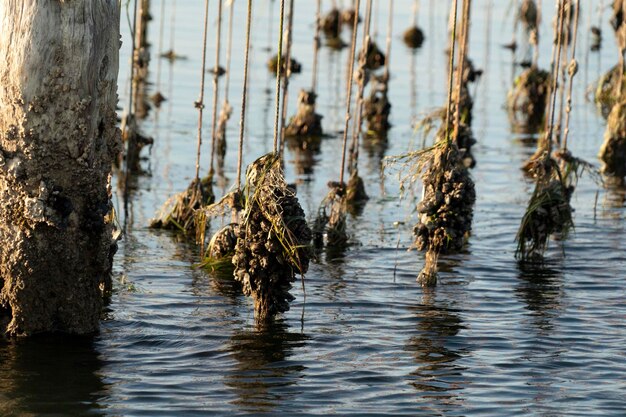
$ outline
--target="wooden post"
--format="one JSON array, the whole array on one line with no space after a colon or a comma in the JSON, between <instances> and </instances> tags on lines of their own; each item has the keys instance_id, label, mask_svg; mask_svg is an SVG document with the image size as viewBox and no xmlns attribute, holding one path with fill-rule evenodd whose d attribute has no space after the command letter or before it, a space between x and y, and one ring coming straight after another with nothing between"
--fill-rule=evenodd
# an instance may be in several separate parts
<instances>
[{"instance_id":1,"label":"wooden post","mask_svg":"<svg viewBox=\"0 0 626 417\"><path fill-rule=\"evenodd\" d=\"M111 287L110 270L115 249L114 218L110 196L110 176L112 160L120 150L120 136L116 124L117 80L120 42L119 27L120 15L118 0L1 0L0 9L0 105L0 330L12 336L29 335L40 332L57 331L72 333L89 333L97 330L103 304L103 296Z\"/></svg>"}]
</instances>

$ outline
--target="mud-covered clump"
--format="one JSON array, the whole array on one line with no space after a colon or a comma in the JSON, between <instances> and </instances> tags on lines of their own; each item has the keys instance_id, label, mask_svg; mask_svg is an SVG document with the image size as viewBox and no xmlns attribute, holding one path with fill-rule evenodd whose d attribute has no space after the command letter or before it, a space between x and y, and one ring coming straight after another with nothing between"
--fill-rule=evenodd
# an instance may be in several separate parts
<instances>
[{"instance_id":1,"label":"mud-covered clump","mask_svg":"<svg viewBox=\"0 0 626 417\"><path fill-rule=\"evenodd\" d=\"M439 254L436 250L430 249L425 253L425 261L424 265L417 278L417 282L423 287L435 287L437 283L438 275L438 270L437 263Z\"/></svg>"},{"instance_id":2,"label":"mud-covered clump","mask_svg":"<svg viewBox=\"0 0 626 417\"><path fill-rule=\"evenodd\" d=\"M322 202L315 220L312 227L313 233L313 242L316 248L320 248L324 246L331 247L340 247L345 246L348 241L348 237L346 229L346 212L347 208L346 197L346 188L345 184L337 182L328 182L329 191Z\"/></svg>"},{"instance_id":3,"label":"mud-covered clump","mask_svg":"<svg viewBox=\"0 0 626 417\"><path fill-rule=\"evenodd\" d=\"M296 115L291 118L285 130L285 135L295 137L318 136L323 134L321 122L322 116L315 112L315 108L317 95L312 91L301 90L298 99L298 109Z\"/></svg>"},{"instance_id":4,"label":"mud-covered clump","mask_svg":"<svg viewBox=\"0 0 626 417\"><path fill-rule=\"evenodd\" d=\"M356 19L357 17L358 21L357 23L361 22L361 18L357 14L354 8L348 8L350 9L345 9L341 14L341 23L353 29L355 17Z\"/></svg>"},{"instance_id":5,"label":"mud-covered clump","mask_svg":"<svg viewBox=\"0 0 626 417\"><path fill-rule=\"evenodd\" d=\"M614 0L612 7L612 16L610 22L614 30L617 32L624 22L624 17L626 12L625 7L626 9L626 4L621 0Z\"/></svg>"},{"instance_id":6,"label":"mud-covered clump","mask_svg":"<svg viewBox=\"0 0 626 417\"><path fill-rule=\"evenodd\" d=\"M538 131L544 119L545 112L550 86L550 74L546 71L541 70L535 67L531 67L522 72L516 79L513 88L509 93L507 99L507 105L509 116L514 127L534 131Z\"/></svg>"},{"instance_id":7,"label":"mud-covered clump","mask_svg":"<svg viewBox=\"0 0 626 417\"><path fill-rule=\"evenodd\" d=\"M295 59L291 57L289 69L291 74L296 74L301 72L302 68L300 63ZM268 70L272 73L276 73L278 64L278 56L274 54L269 60L267 64ZM281 75L285 76L285 71L287 67L286 62L286 58L284 55L281 59Z\"/></svg>"},{"instance_id":8,"label":"mud-covered clump","mask_svg":"<svg viewBox=\"0 0 626 417\"><path fill-rule=\"evenodd\" d=\"M521 22L524 29L527 33L537 29L538 24L539 20L539 12L536 4L534 0L524 0L520 6L517 17L518 21Z\"/></svg>"},{"instance_id":9,"label":"mud-covered clump","mask_svg":"<svg viewBox=\"0 0 626 417\"><path fill-rule=\"evenodd\" d=\"M413 49L417 49L421 47L424 41L424 35L422 30L416 26L413 26L405 31L403 35L403 40L406 46Z\"/></svg>"},{"instance_id":10,"label":"mud-covered clump","mask_svg":"<svg viewBox=\"0 0 626 417\"><path fill-rule=\"evenodd\" d=\"M355 169L351 175L346 188L346 203L350 209L356 212L366 203L369 198L366 192L364 182L362 178L358 174Z\"/></svg>"},{"instance_id":11,"label":"mud-covered clump","mask_svg":"<svg viewBox=\"0 0 626 417\"><path fill-rule=\"evenodd\" d=\"M339 38L341 31L341 12L336 8L332 8L327 14L322 17L321 22L321 28L323 32L327 38Z\"/></svg>"},{"instance_id":12,"label":"mud-covered clump","mask_svg":"<svg viewBox=\"0 0 626 417\"><path fill-rule=\"evenodd\" d=\"M476 198L474 184L466 168L462 163L461 154L454 143L447 145L440 140L429 155L422 177L424 185L424 197L417 207L419 222L414 228L415 241L416 247L420 250L432 249L439 253L458 251L462 249L471 230L473 215L473 206Z\"/></svg>"},{"instance_id":13,"label":"mud-covered clump","mask_svg":"<svg viewBox=\"0 0 626 417\"><path fill-rule=\"evenodd\" d=\"M370 96L364 103L364 116L368 123L368 131L378 135L385 135L392 125L389 122L389 118L391 111L391 105L388 99L387 88L387 84L386 80L380 80L376 79L370 91Z\"/></svg>"},{"instance_id":14,"label":"mud-covered clump","mask_svg":"<svg viewBox=\"0 0 626 417\"><path fill-rule=\"evenodd\" d=\"M267 154L250 165L246 171L245 207L242 214L233 259L235 279L242 283L244 294L253 298L255 306L255 317L259 320L266 320L289 309L289 302L294 298L289 292L297 274L304 274L308 270L310 251L311 231L305 219L305 215L292 189L288 188L283 176L280 159L276 154Z\"/></svg>"},{"instance_id":15,"label":"mud-covered clump","mask_svg":"<svg viewBox=\"0 0 626 417\"><path fill-rule=\"evenodd\" d=\"M218 166L223 166L224 160L226 154L227 148L226 134L228 122L232 114L232 107L228 101L225 101L220 111L216 132L216 151Z\"/></svg>"},{"instance_id":16,"label":"mud-covered clump","mask_svg":"<svg viewBox=\"0 0 626 417\"><path fill-rule=\"evenodd\" d=\"M603 161L601 172L609 177L613 177L619 181L622 181L626 175L626 101L622 101L614 106L609 115L608 122L604 137L604 141L602 145L598 156Z\"/></svg>"},{"instance_id":17,"label":"mud-covered clump","mask_svg":"<svg viewBox=\"0 0 626 417\"><path fill-rule=\"evenodd\" d=\"M154 219L151 220L150 227L164 229L179 230L185 233L189 233L195 231L195 222L194 217L195 211L206 205L213 203L214 199L210 179L201 180L193 180L185 191L173 196L166 201Z\"/></svg>"},{"instance_id":18,"label":"mud-covered clump","mask_svg":"<svg viewBox=\"0 0 626 417\"><path fill-rule=\"evenodd\" d=\"M564 236L573 225L572 216L572 209L569 203L574 186L567 186L556 162L550 158L544 158L539 167L541 171L537 173L537 182L521 224L516 238L518 245L516 252L516 258L523 260L541 258L546 248L550 235L557 233Z\"/></svg>"},{"instance_id":19,"label":"mud-covered clump","mask_svg":"<svg viewBox=\"0 0 626 417\"><path fill-rule=\"evenodd\" d=\"M626 81L624 75L620 76L620 66L616 65L601 77L598 81L595 92L595 100L602 110L602 113L606 118L613 107L620 99L624 90L623 85Z\"/></svg>"},{"instance_id":20,"label":"mud-covered clump","mask_svg":"<svg viewBox=\"0 0 626 417\"><path fill-rule=\"evenodd\" d=\"M368 44L367 48L365 52L365 67L366 69L375 71L385 65L385 56L374 41L370 40ZM359 53L359 63L362 59L363 55L363 49Z\"/></svg>"}]
</instances>

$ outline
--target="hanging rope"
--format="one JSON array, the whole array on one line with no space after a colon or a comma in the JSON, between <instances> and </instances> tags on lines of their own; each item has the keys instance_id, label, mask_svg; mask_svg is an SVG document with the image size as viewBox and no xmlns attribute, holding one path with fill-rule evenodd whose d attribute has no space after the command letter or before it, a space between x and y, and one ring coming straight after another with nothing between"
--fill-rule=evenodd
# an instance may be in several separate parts
<instances>
[{"instance_id":1,"label":"hanging rope","mask_svg":"<svg viewBox=\"0 0 626 417\"><path fill-rule=\"evenodd\" d=\"M199 183L200 162L202 139L203 118L204 100L205 81L206 65L206 55L208 31L208 22L209 0L205 0L205 10L204 23L203 38L202 61L202 68L200 90L199 98L195 105L199 112L198 119L197 153L196 158L195 180Z\"/></svg>"},{"instance_id":2,"label":"hanging rope","mask_svg":"<svg viewBox=\"0 0 626 417\"><path fill-rule=\"evenodd\" d=\"M351 116L351 101L354 64L356 49L356 42L358 27L358 19L360 7L360 0L355 0L355 12L353 24L352 39L351 49L348 64L348 76L346 100L346 112L343 136L342 150L341 167L340 178L339 183L344 184L344 173L346 169L346 157L349 123Z\"/></svg>"},{"instance_id":3,"label":"hanging rope","mask_svg":"<svg viewBox=\"0 0 626 417\"><path fill-rule=\"evenodd\" d=\"M316 17L316 23L314 39L314 54L312 70L312 82L311 91L316 92L317 84L317 78L318 58L321 40L320 39L321 15L321 0L317 0Z\"/></svg>"},{"instance_id":4,"label":"hanging rope","mask_svg":"<svg viewBox=\"0 0 626 417\"><path fill-rule=\"evenodd\" d=\"M461 25L462 29L460 40L461 45L459 53L459 61L457 64L457 91L454 130L453 136L455 141L458 141L460 123L461 103L461 99L465 66L468 32L469 34L469 24L471 4L471 0L463 0L463 6L462 21Z\"/></svg>"},{"instance_id":5,"label":"hanging rope","mask_svg":"<svg viewBox=\"0 0 626 417\"><path fill-rule=\"evenodd\" d=\"M568 67L569 80L567 102L566 107L565 126L562 146L564 151L567 151L567 145L569 133L569 126L570 120L573 86L573 79L578 70L578 64L576 60L576 54L577 38L579 19L579 0L576 0L576 3L574 13L574 19L572 47L572 53L570 62Z\"/></svg>"},{"instance_id":6,"label":"hanging rope","mask_svg":"<svg viewBox=\"0 0 626 417\"><path fill-rule=\"evenodd\" d=\"M545 156L546 160L550 158L552 147L552 138L554 127L554 122L556 110L556 101L559 69L560 69L562 43L564 20L564 5L557 1L558 14L557 25L558 29L557 36L557 42L553 73L553 79L550 114L550 121L547 136L547 151Z\"/></svg>"},{"instance_id":7,"label":"hanging rope","mask_svg":"<svg viewBox=\"0 0 626 417\"><path fill-rule=\"evenodd\" d=\"M280 152L281 158L284 150L284 141L287 114L288 94L288 90L291 73L291 64L292 40L294 12L294 0L290 0L287 32L285 65L283 90L282 95L283 98L279 130L280 130Z\"/></svg>"},{"instance_id":8,"label":"hanging rope","mask_svg":"<svg viewBox=\"0 0 626 417\"><path fill-rule=\"evenodd\" d=\"M218 85L219 87L219 70L221 42L222 11L222 0L218 0L218 19L216 33L215 58L215 62L213 82L213 100L212 123L212 134L211 151L209 175L211 178L214 173L214 165L216 145L217 119L217 112L219 92Z\"/></svg>"},{"instance_id":9,"label":"hanging rope","mask_svg":"<svg viewBox=\"0 0 626 417\"><path fill-rule=\"evenodd\" d=\"M456 41L457 16L458 0L453 0L453 25L451 37L450 47L449 70L448 90L447 97L446 119L445 123L446 129L446 139L449 145L451 139L448 129L449 129L450 114L451 110L452 93L454 74L454 60Z\"/></svg>"},{"instance_id":10,"label":"hanging rope","mask_svg":"<svg viewBox=\"0 0 626 417\"><path fill-rule=\"evenodd\" d=\"M363 37L362 49L360 54L359 65L359 76L356 103L356 118L353 127L353 133L351 147L351 162L349 165L350 173L356 173L358 169L359 137L361 133L363 100L365 84L367 74L366 65L368 48L371 42L370 32L372 13L372 0L368 0L366 7L365 27Z\"/></svg>"},{"instance_id":11,"label":"hanging rope","mask_svg":"<svg viewBox=\"0 0 626 417\"><path fill-rule=\"evenodd\" d=\"M393 14L394 10L394 0L389 0L389 10L388 23L386 42L386 55L384 72L385 86L386 90L389 81L390 73L390 60L392 37ZM415 7L417 8L417 4Z\"/></svg>"},{"instance_id":12,"label":"hanging rope","mask_svg":"<svg viewBox=\"0 0 626 417\"><path fill-rule=\"evenodd\" d=\"M231 66L232 44L233 22L234 0L231 0L230 3L229 15L228 32L228 39L226 60L225 89L225 103L228 104L229 102L229 92L230 80Z\"/></svg>"},{"instance_id":13,"label":"hanging rope","mask_svg":"<svg viewBox=\"0 0 626 417\"><path fill-rule=\"evenodd\" d=\"M279 29L278 50L277 59L276 82L275 100L276 106L275 112L274 131L273 152L276 153L278 152L280 130L280 103L281 81L281 68L283 64L282 60L283 44L284 19L285 7L285 0L281 0L280 6Z\"/></svg>"},{"instance_id":14,"label":"hanging rope","mask_svg":"<svg viewBox=\"0 0 626 417\"><path fill-rule=\"evenodd\" d=\"M159 35L158 46L158 52L160 58L163 52L163 38L164 26L165 4L165 0L161 0L160 9ZM160 90L161 84L161 74L162 66L161 59L158 59L157 64L157 80L156 84L157 92L161 91Z\"/></svg>"},{"instance_id":15,"label":"hanging rope","mask_svg":"<svg viewBox=\"0 0 626 417\"><path fill-rule=\"evenodd\" d=\"M245 122L248 81L249 54L250 48L251 21L252 15L252 0L248 0L247 7L246 32L245 57L244 58L244 73L242 97L242 101L240 123L240 131L238 149L237 183L237 190L241 190L241 178L243 159L243 147L245 127Z\"/></svg>"}]
</instances>

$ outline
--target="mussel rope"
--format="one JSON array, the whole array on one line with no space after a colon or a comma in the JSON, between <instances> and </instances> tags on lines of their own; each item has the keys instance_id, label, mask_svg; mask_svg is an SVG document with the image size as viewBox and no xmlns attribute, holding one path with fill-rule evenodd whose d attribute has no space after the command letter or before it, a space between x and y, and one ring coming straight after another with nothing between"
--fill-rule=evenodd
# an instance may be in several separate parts
<instances>
[{"instance_id":1,"label":"mussel rope","mask_svg":"<svg viewBox=\"0 0 626 417\"><path fill-rule=\"evenodd\" d=\"M351 110L352 87L354 66L356 47L356 42L358 27L358 18L360 7L360 0L355 0L355 13L353 23L352 39L351 48L348 64L348 76L346 100L346 112L343 136L340 179L340 184L344 184L344 173L346 169L346 153L348 136L349 124L351 117L350 109Z\"/></svg>"},{"instance_id":2,"label":"mussel rope","mask_svg":"<svg viewBox=\"0 0 626 417\"><path fill-rule=\"evenodd\" d=\"M240 130L238 148L237 184L237 190L241 190L241 177L243 158L243 147L245 128L245 114L247 97L248 79L249 56L251 27L252 7L252 0L248 0L247 7L246 34L246 40L244 60L244 75L243 82L242 101L240 121Z\"/></svg>"},{"instance_id":3,"label":"mussel rope","mask_svg":"<svg viewBox=\"0 0 626 417\"><path fill-rule=\"evenodd\" d=\"M286 46L286 52L284 77L284 81L282 95L283 100L281 107L281 114L279 130L280 134L279 139L280 137L279 151L281 158L284 151L285 139L284 141L287 114L288 94L289 82L291 75L292 38L294 13L294 0L290 0L288 20Z\"/></svg>"},{"instance_id":4,"label":"mussel rope","mask_svg":"<svg viewBox=\"0 0 626 417\"><path fill-rule=\"evenodd\" d=\"M465 64L467 45L467 39L469 31L471 0L463 0L463 6L460 42L461 43L459 53L459 61L457 64L457 91L455 115L454 131L453 136L455 141L458 141L460 122L460 111L461 95L465 68Z\"/></svg>"},{"instance_id":5,"label":"mussel rope","mask_svg":"<svg viewBox=\"0 0 626 417\"><path fill-rule=\"evenodd\" d=\"M457 14L458 4L458 0L453 0L453 25L450 45L449 68L448 91L447 95L446 114L445 126L446 132L446 142L448 146L451 142L451 138L449 132L449 127L451 107L452 95L453 82L454 76L454 58L456 43Z\"/></svg>"},{"instance_id":6,"label":"mussel rope","mask_svg":"<svg viewBox=\"0 0 626 417\"><path fill-rule=\"evenodd\" d=\"M198 110L198 127L197 148L195 176L195 180L199 185L200 159L201 155L202 135L203 120L204 98L205 83L206 61L207 36L208 34L208 22L209 0L205 0L205 10L203 36L203 43L201 73L200 93L199 98L195 105Z\"/></svg>"},{"instance_id":7,"label":"mussel rope","mask_svg":"<svg viewBox=\"0 0 626 417\"><path fill-rule=\"evenodd\" d=\"M575 0L576 2L574 13L574 21L572 47L572 53L570 62L568 66L569 80L567 102L566 108L565 125L562 147L565 152L567 147L569 132L569 125L570 121L573 85L573 79L577 72L578 68L578 64L576 60L576 56L577 36L579 20L579 0Z\"/></svg>"},{"instance_id":8,"label":"mussel rope","mask_svg":"<svg viewBox=\"0 0 626 417\"><path fill-rule=\"evenodd\" d=\"M557 1L558 15L557 24L558 28L557 37L557 43L553 74L552 93L551 99L550 120L547 137L547 151L545 156L546 160L551 157L552 143L552 137L554 129L554 122L556 110L556 92L561 59L560 60L562 45L564 18L564 6Z\"/></svg>"},{"instance_id":9,"label":"mussel rope","mask_svg":"<svg viewBox=\"0 0 626 417\"><path fill-rule=\"evenodd\" d=\"M276 65L276 80L275 103L274 137L273 144L273 152L276 153L278 152L280 130L280 104L281 82L281 66L283 65L282 61L283 43L284 18L285 10L285 0L281 0L280 5L279 30L278 43L278 49Z\"/></svg>"},{"instance_id":10,"label":"mussel rope","mask_svg":"<svg viewBox=\"0 0 626 417\"><path fill-rule=\"evenodd\" d=\"M215 57L213 84L213 108L212 113L211 148L210 166L209 173L209 177L212 177L214 173L214 165L216 145L217 119L217 112L219 93L219 69L221 45L222 8L222 0L218 0L218 16L216 32Z\"/></svg>"},{"instance_id":11,"label":"mussel rope","mask_svg":"<svg viewBox=\"0 0 626 417\"><path fill-rule=\"evenodd\" d=\"M563 120L564 116L566 99L565 94L566 92L565 87L567 84L567 72L564 64L567 62L569 54L570 41L570 22L572 17L571 8L571 0L562 0L563 7L567 7L564 17L566 23L563 24L567 26L564 35L564 44L560 59L563 62L560 70L562 80L559 99L559 112L557 125L559 129L559 134L557 138L559 142L559 146L562 146L561 140L563 128Z\"/></svg>"},{"instance_id":12,"label":"mussel rope","mask_svg":"<svg viewBox=\"0 0 626 417\"><path fill-rule=\"evenodd\" d=\"M366 74L366 68L367 54L369 46L372 42L370 35L371 20L372 14L372 0L368 0L366 7L365 26L363 34L363 40L359 65L360 78L358 81L358 85L356 103L356 117L355 122L352 128L353 133L351 147L351 160L349 166L350 174L356 174L358 170L359 142L359 138L361 133L362 117L363 102Z\"/></svg>"},{"instance_id":13,"label":"mussel rope","mask_svg":"<svg viewBox=\"0 0 626 417\"><path fill-rule=\"evenodd\" d=\"M317 0L316 17L314 41L314 53L312 71L312 78L311 91L315 94L317 86L318 58L321 39L320 38L321 16L321 0Z\"/></svg>"},{"instance_id":14,"label":"mussel rope","mask_svg":"<svg viewBox=\"0 0 626 417\"><path fill-rule=\"evenodd\" d=\"M414 0L412 10L411 27L417 27L417 18L419 7L419 0Z\"/></svg>"}]
</instances>

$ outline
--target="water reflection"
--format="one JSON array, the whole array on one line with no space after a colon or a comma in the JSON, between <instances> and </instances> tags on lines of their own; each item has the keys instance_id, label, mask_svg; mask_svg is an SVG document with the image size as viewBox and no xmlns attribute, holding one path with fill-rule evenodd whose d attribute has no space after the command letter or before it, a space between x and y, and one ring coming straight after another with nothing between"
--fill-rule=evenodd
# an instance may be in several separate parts
<instances>
[{"instance_id":1,"label":"water reflection","mask_svg":"<svg viewBox=\"0 0 626 417\"><path fill-rule=\"evenodd\" d=\"M463 402L460 392L464 387L464 378L463 373L465 368L456 362L463 357L465 351L454 343L454 339L465 326L457 311L453 308L436 300L435 293L427 290L423 295L421 304L413 308L417 323L417 334L410 338L405 349L413 353L418 368L410 374L411 385L428 401L433 401L433 405L441 412L448 411L458 408Z\"/></svg>"},{"instance_id":2,"label":"water reflection","mask_svg":"<svg viewBox=\"0 0 626 417\"><path fill-rule=\"evenodd\" d=\"M98 404L107 387L99 376L102 364L94 347L92 338L81 338L45 336L4 344L0 340L0 416L29 416L54 415L62 416L103 415Z\"/></svg>"},{"instance_id":3,"label":"water reflection","mask_svg":"<svg viewBox=\"0 0 626 417\"><path fill-rule=\"evenodd\" d=\"M300 181L311 181L313 178L314 168L317 163L317 158L321 150L321 142L322 138L319 136L311 136L309 137L285 137L286 144L292 156L291 162L294 164L296 176Z\"/></svg>"},{"instance_id":4,"label":"water reflection","mask_svg":"<svg viewBox=\"0 0 626 417\"><path fill-rule=\"evenodd\" d=\"M227 348L236 361L235 368L225 376L225 384L235 392L238 398L234 402L243 412L256 413L267 413L287 403L300 394L300 390L297 386L306 368L303 364L291 359L295 349L302 348L309 338L305 333L290 332L287 324L283 321L277 321L260 327L245 328L234 333Z\"/></svg>"},{"instance_id":5,"label":"water reflection","mask_svg":"<svg viewBox=\"0 0 626 417\"><path fill-rule=\"evenodd\" d=\"M536 263L520 262L518 264L519 278L517 287L515 289L516 296L524 303L532 318L533 326L538 329L543 333L551 331L554 328L552 323L554 319L558 314L561 308L561 300L563 296L563 279L561 271L541 263Z\"/></svg>"}]
</instances>

